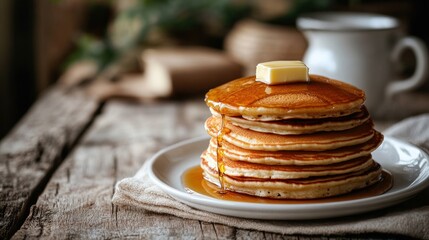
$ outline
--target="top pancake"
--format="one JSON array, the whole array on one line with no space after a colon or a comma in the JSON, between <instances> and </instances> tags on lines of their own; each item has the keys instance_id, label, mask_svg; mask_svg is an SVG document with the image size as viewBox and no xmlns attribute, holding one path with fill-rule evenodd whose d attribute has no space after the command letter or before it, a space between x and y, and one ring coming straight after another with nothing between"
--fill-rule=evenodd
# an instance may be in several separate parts
<instances>
[{"instance_id":1,"label":"top pancake","mask_svg":"<svg viewBox=\"0 0 429 240\"><path fill-rule=\"evenodd\" d=\"M310 82L300 82L275 85L269 85L255 80L255 76L241 78L230 82L210 90L206 95L205 101L210 108L219 113L229 116L241 116L246 119L266 121L295 118L317 118L336 117L348 115L359 111L365 99L365 95L363 91L351 85L339 81L316 75L310 75Z\"/></svg>"}]
</instances>

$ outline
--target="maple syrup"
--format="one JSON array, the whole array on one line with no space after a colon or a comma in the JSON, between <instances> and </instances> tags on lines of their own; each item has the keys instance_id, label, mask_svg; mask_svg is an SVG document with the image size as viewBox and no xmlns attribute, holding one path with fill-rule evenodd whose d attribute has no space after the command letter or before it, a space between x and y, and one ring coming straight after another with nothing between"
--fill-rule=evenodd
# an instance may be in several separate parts
<instances>
[{"instance_id":1,"label":"maple syrup","mask_svg":"<svg viewBox=\"0 0 429 240\"><path fill-rule=\"evenodd\" d=\"M267 91L267 84L255 81L255 76L235 80L211 90L206 94L206 100L207 105L222 114L235 113L233 109L239 107L244 109L250 107L257 107L274 108L278 107L285 108L285 103L287 103L287 108L291 111L298 110L304 108L329 108L336 104L355 103L361 104L364 98L364 92L361 90L347 84L332 80L319 76L311 76L311 83L302 82L298 83L288 83L286 88L285 85L275 85L269 86L269 91Z\"/></svg>"},{"instance_id":2,"label":"maple syrup","mask_svg":"<svg viewBox=\"0 0 429 240\"><path fill-rule=\"evenodd\" d=\"M274 199L258 197L238 193L225 190L226 189L221 190L218 186L209 182L204 179L202 170L200 166L196 166L188 169L182 176L182 182L186 189L190 193L198 193L207 196L222 200L225 200L241 202L262 203L277 204L294 204L317 203L322 203L342 201L352 200L371 197L380 195L388 191L393 186L393 179L391 174L383 170L380 181L366 188L354 191L350 193L332 197L319 199L302 200L284 199Z\"/></svg>"},{"instance_id":3,"label":"maple syrup","mask_svg":"<svg viewBox=\"0 0 429 240\"><path fill-rule=\"evenodd\" d=\"M218 132L216 140L217 144L216 153L218 173L218 177L220 185L220 187L217 191L222 194L226 192L224 186L224 181L223 177L225 170L225 165L223 160L224 156L224 150L222 145L224 140L223 138L225 134L226 134L230 131L229 129L225 127L225 115L221 114L221 126Z\"/></svg>"}]
</instances>

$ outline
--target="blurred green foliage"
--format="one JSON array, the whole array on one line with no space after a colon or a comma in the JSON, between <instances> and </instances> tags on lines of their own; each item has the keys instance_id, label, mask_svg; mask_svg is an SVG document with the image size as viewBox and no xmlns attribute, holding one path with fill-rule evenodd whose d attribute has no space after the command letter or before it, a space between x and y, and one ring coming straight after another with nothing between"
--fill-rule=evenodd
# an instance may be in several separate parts
<instances>
[{"instance_id":1,"label":"blurred green foliage","mask_svg":"<svg viewBox=\"0 0 429 240\"><path fill-rule=\"evenodd\" d=\"M75 52L70 55L66 62L66 66L82 59L90 59L96 61L101 69L103 68L126 52L136 48L152 44L150 40L150 35L156 32L167 38L182 38L195 40L199 38L206 43L221 42L225 35L238 20L245 18L256 18L259 9L256 3L264 5L264 1L216 0L135 0L130 6L118 12L111 23L105 36L100 39L84 33L76 43L77 47ZM294 25L297 17L304 12L324 10L332 6L333 0L284 0L291 5L282 15L269 19L258 19L265 22L284 25Z\"/></svg>"},{"instance_id":2,"label":"blurred green foliage","mask_svg":"<svg viewBox=\"0 0 429 240\"><path fill-rule=\"evenodd\" d=\"M298 17L302 14L308 12L326 10L330 8L333 4L335 0L295 0L297 1L293 1L293 3L291 7L288 11L288 12L283 15L271 19L267 19L266 22L275 24L286 25L295 25L295 22Z\"/></svg>"}]
</instances>

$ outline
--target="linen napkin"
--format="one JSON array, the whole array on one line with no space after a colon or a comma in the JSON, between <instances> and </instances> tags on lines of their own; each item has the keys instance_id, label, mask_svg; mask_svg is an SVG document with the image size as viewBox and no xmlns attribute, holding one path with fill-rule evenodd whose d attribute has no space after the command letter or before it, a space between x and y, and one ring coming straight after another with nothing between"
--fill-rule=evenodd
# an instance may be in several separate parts
<instances>
[{"instance_id":1,"label":"linen napkin","mask_svg":"<svg viewBox=\"0 0 429 240\"><path fill-rule=\"evenodd\" d=\"M305 220L299 221L259 220L231 217L194 209L172 198L151 182L147 174L145 164L132 178L126 178L117 183L115 193L112 200L114 204L119 206L123 205L132 206L155 212L173 215L184 218L222 224L239 228L263 231L283 234L316 235L372 234L396 234L423 239L429 239L429 187L413 198L396 206L363 214L336 218L317 220ZM404 120L387 129L384 134L405 140L420 146L427 151L429 147L429 113Z\"/></svg>"}]
</instances>

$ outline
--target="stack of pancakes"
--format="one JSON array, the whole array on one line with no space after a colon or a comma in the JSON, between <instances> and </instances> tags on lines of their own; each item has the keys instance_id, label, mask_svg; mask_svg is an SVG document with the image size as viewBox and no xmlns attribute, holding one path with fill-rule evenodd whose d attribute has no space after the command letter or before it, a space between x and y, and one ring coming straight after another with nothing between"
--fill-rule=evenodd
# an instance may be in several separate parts
<instances>
[{"instance_id":1,"label":"stack of pancakes","mask_svg":"<svg viewBox=\"0 0 429 240\"><path fill-rule=\"evenodd\" d=\"M374 184L381 179L382 170L379 164L373 160L371 154L382 142L383 136L373 129L373 123L364 105L365 95L363 91L348 84L320 76L310 74L310 82L302 82L273 85L255 81L255 77L248 77L235 80L213 89L206 94L206 102L213 115L205 122L205 128L212 138L208 147L201 157L201 164L205 180L220 185L220 178L226 190L262 197L285 199L309 199L329 197L346 193ZM218 158L220 142L222 153Z\"/></svg>"}]
</instances>

